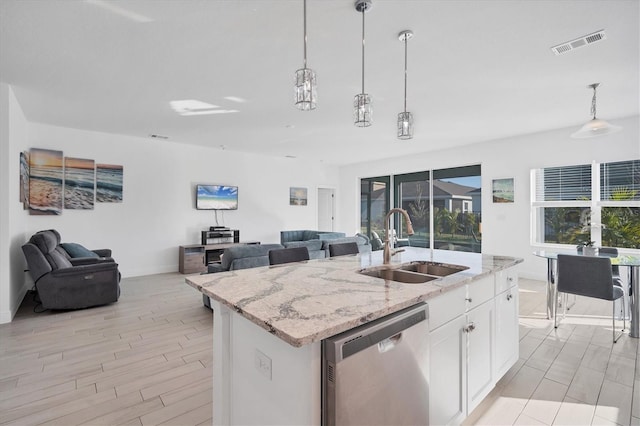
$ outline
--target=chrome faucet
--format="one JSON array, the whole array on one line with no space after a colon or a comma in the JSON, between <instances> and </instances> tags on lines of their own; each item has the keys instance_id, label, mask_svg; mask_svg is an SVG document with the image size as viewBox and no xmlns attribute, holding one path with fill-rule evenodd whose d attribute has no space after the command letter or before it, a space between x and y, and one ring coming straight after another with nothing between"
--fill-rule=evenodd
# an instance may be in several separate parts
<instances>
[{"instance_id":1,"label":"chrome faucet","mask_svg":"<svg viewBox=\"0 0 640 426\"><path fill-rule=\"evenodd\" d=\"M383 254L383 264L389 264L391 260L391 257L397 253L404 251L404 249L394 250L392 252L390 245L389 224L389 220L392 214L397 212L402 214L405 218L407 225L407 234L413 236L414 232L410 218L406 210L399 208L393 208L386 214L385 219L385 240Z\"/></svg>"}]
</instances>

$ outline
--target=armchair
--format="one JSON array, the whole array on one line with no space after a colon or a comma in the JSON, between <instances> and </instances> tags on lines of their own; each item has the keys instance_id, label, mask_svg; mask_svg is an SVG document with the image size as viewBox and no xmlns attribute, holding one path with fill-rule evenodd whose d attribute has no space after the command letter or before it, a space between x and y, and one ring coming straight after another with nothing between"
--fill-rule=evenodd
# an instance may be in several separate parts
<instances>
[{"instance_id":1,"label":"armchair","mask_svg":"<svg viewBox=\"0 0 640 426\"><path fill-rule=\"evenodd\" d=\"M27 243L23 245L22 249L28 265L28 270L35 284L35 288L44 309L79 309L116 302L120 294L118 264L109 257L79 258L77 264L72 263L66 251L58 244L60 236L55 230L40 231L33 235Z\"/></svg>"}]
</instances>

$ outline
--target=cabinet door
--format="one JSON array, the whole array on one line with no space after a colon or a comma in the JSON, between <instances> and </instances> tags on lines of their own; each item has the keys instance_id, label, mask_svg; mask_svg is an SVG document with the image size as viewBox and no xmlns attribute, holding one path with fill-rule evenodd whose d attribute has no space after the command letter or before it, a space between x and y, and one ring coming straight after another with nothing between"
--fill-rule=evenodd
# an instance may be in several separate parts
<instances>
[{"instance_id":1,"label":"cabinet door","mask_svg":"<svg viewBox=\"0 0 640 426\"><path fill-rule=\"evenodd\" d=\"M465 405L466 367L466 335L462 332L466 322L466 316L462 315L430 332L430 379L429 412L430 424L437 425L460 424L466 415Z\"/></svg>"},{"instance_id":2,"label":"cabinet door","mask_svg":"<svg viewBox=\"0 0 640 426\"><path fill-rule=\"evenodd\" d=\"M516 286L501 293L497 296L495 301L496 307L496 329L495 362L496 381L500 379L518 359L519 353L518 299L518 287Z\"/></svg>"},{"instance_id":3,"label":"cabinet door","mask_svg":"<svg viewBox=\"0 0 640 426\"><path fill-rule=\"evenodd\" d=\"M467 407L469 414L491 390L495 383L493 379L493 363L492 358L493 354L494 334L494 299L491 300L469 311L466 315L467 323L464 330L467 340Z\"/></svg>"}]
</instances>

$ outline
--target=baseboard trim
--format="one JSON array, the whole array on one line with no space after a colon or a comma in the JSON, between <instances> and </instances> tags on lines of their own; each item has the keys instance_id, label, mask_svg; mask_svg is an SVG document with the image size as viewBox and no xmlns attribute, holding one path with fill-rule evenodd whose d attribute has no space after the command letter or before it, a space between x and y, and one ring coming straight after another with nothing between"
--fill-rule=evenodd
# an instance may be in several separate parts
<instances>
[{"instance_id":1,"label":"baseboard trim","mask_svg":"<svg viewBox=\"0 0 640 426\"><path fill-rule=\"evenodd\" d=\"M15 300L12 310L8 311L0 311L0 324L10 323L15 316L21 305L29 289L29 284L25 284L22 288Z\"/></svg>"}]
</instances>

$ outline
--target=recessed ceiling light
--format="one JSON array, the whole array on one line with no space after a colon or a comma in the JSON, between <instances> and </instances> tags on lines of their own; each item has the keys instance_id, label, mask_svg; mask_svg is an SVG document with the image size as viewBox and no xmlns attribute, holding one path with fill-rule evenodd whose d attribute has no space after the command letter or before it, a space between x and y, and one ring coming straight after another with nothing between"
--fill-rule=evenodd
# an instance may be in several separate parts
<instances>
[{"instance_id":1,"label":"recessed ceiling light","mask_svg":"<svg viewBox=\"0 0 640 426\"><path fill-rule=\"evenodd\" d=\"M233 96L226 96L228 97L224 97L224 99L234 102L238 103L242 103L246 102L246 100L242 98Z\"/></svg>"},{"instance_id":2,"label":"recessed ceiling light","mask_svg":"<svg viewBox=\"0 0 640 426\"><path fill-rule=\"evenodd\" d=\"M119 15L139 23L147 23L155 21L153 19L148 17L131 11L124 8L116 4L112 1L98 0L85 0L86 3L100 7L111 12Z\"/></svg>"},{"instance_id":3,"label":"recessed ceiling light","mask_svg":"<svg viewBox=\"0 0 640 426\"><path fill-rule=\"evenodd\" d=\"M199 115L218 114L231 113L240 112L237 110L227 110L219 109L219 106L196 100L178 100L170 102L171 108L179 114L183 116Z\"/></svg>"}]
</instances>

